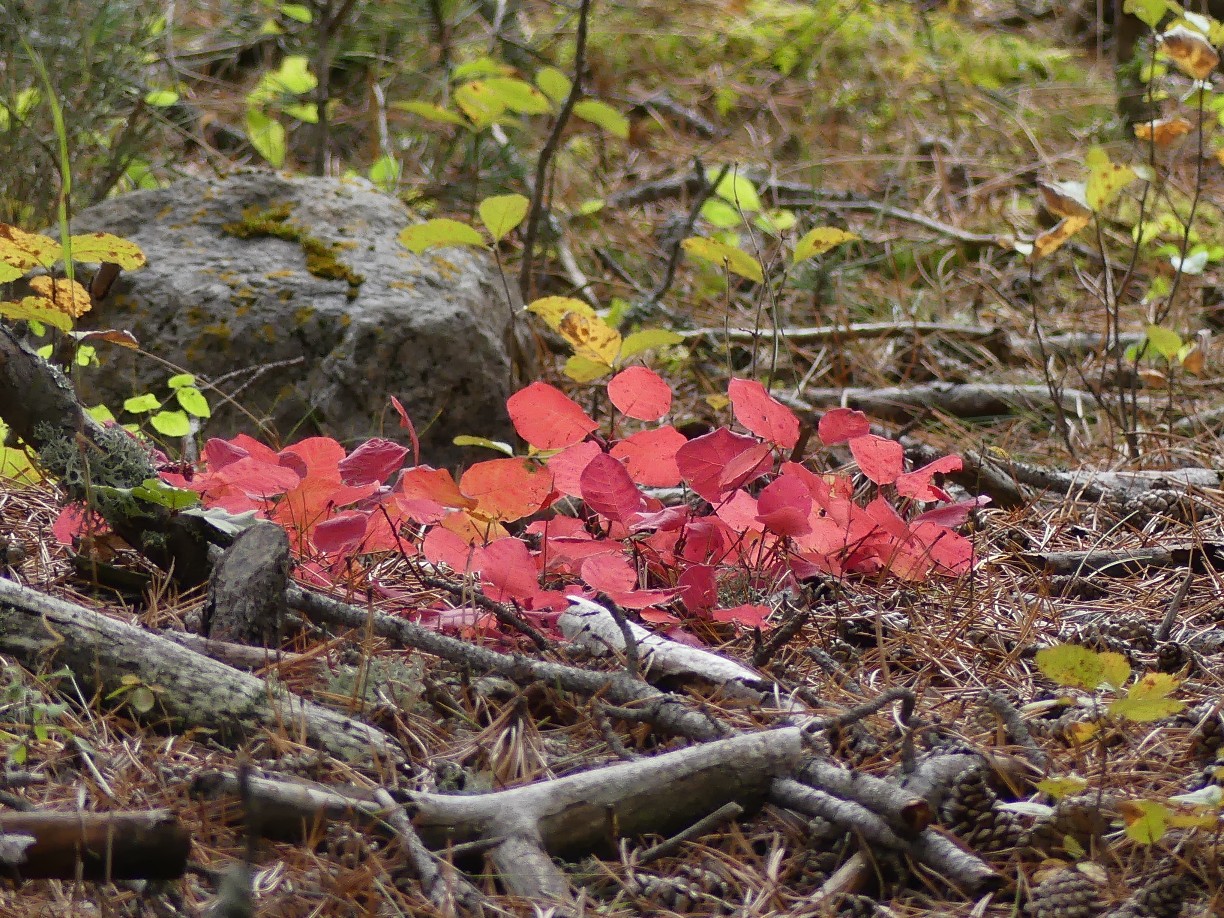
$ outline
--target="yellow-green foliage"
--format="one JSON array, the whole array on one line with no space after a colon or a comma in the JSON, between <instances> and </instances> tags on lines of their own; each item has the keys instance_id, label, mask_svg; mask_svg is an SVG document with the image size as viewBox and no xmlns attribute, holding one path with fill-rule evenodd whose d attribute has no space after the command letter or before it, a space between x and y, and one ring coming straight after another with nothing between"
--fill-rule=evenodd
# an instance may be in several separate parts
<instances>
[{"instance_id":1,"label":"yellow-green foliage","mask_svg":"<svg viewBox=\"0 0 1224 918\"><path fill-rule=\"evenodd\" d=\"M325 279L346 281L348 285L347 295L349 299L355 298L364 279L336 257L342 246L326 242L308 234L300 227L289 221L292 209L291 205L284 203L261 211L255 206L244 209L241 220L222 225L223 232L238 238L272 237L299 244L305 254L307 271L314 276Z\"/></svg>"}]
</instances>

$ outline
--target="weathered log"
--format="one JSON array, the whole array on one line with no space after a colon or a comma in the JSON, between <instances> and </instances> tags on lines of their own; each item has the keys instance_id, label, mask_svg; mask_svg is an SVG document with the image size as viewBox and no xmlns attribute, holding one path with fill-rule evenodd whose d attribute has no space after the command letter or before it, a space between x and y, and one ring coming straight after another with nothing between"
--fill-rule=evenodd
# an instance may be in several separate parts
<instances>
[{"instance_id":1,"label":"weathered log","mask_svg":"<svg viewBox=\"0 0 1224 918\"><path fill-rule=\"evenodd\" d=\"M164 809L142 812L121 812L115 813L34 811L18 813L0 813L0 871L14 879L45 879L107 881L138 879L167 880L181 877L185 869L190 846L189 833L177 818Z\"/></svg>"},{"instance_id":2,"label":"weathered log","mask_svg":"<svg viewBox=\"0 0 1224 918\"><path fill-rule=\"evenodd\" d=\"M0 578L0 650L34 671L45 666L68 666L87 693L107 694L123 687L122 678L134 676L154 690L157 703L146 719L156 723L173 723L178 728L203 728L215 731L223 741L244 741L259 735L262 730L280 731L349 762L385 766L403 763L404 757L394 740L382 731L305 700L248 673L239 671L181 646L161 636Z\"/></svg>"}]
</instances>

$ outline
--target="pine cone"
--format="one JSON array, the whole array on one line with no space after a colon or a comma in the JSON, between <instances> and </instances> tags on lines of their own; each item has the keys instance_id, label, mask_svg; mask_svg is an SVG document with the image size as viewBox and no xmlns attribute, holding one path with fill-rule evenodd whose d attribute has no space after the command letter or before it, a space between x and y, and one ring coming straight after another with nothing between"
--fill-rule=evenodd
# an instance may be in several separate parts
<instances>
[{"instance_id":1,"label":"pine cone","mask_svg":"<svg viewBox=\"0 0 1224 918\"><path fill-rule=\"evenodd\" d=\"M1202 518L1208 513L1208 508L1195 498L1183 491L1168 489L1152 489L1124 500L1120 507L1120 515L1129 518L1129 522L1137 528L1144 528L1149 521L1157 517L1163 518L1163 522L1192 523Z\"/></svg>"},{"instance_id":2,"label":"pine cone","mask_svg":"<svg viewBox=\"0 0 1224 918\"><path fill-rule=\"evenodd\" d=\"M1176 918L1181 913L1186 899L1197 891L1197 886L1187 875L1177 872L1172 864L1168 864L1156 877L1137 890L1120 906L1107 914L1106 918Z\"/></svg>"},{"instance_id":3,"label":"pine cone","mask_svg":"<svg viewBox=\"0 0 1224 918\"><path fill-rule=\"evenodd\" d=\"M1090 877L1080 870L1069 868L1054 872L1041 881L1032 892L1027 909L1034 918L1092 918L1102 910L1098 886Z\"/></svg>"},{"instance_id":4,"label":"pine cone","mask_svg":"<svg viewBox=\"0 0 1224 918\"><path fill-rule=\"evenodd\" d=\"M1125 615L1113 619L1093 622L1082 628L1076 636L1076 642L1095 650L1113 651L1121 653L1150 652L1156 648L1155 631L1151 624L1139 615Z\"/></svg>"},{"instance_id":5,"label":"pine cone","mask_svg":"<svg viewBox=\"0 0 1224 918\"><path fill-rule=\"evenodd\" d=\"M870 896L854 894L848 894L843 897L838 904L836 914L841 918L873 918L878 912L878 903Z\"/></svg>"},{"instance_id":6,"label":"pine cone","mask_svg":"<svg viewBox=\"0 0 1224 918\"><path fill-rule=\"evenodd\" d=\"M1183 712L1179 718L1181 722L1193 725L1190 740L1192 754L1199 760L1214 760L1220 747L1224 745L1224 713L1213 704L1208 703L1196 706Z\"/></svg>"},{"instance_id":7,"label":"pine cone","mask_svg":"<svg viewBox=\"0 0 1224 918\"><path fill-rule=\"evenodd\" d=\"M1015 814L997 807L998 798L986 781L985 769L974 765L958 775L948 792L941 806L941 820L946 827L977 851L991 853L1027 844L1027 833Z\"/></svg>"}]
</instances>

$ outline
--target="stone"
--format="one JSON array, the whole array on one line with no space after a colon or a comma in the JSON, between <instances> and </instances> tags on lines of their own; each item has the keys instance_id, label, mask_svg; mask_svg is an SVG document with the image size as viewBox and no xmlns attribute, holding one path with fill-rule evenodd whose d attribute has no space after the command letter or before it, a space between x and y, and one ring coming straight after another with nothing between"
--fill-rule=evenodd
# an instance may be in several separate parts
<instances>
[{"instance_id":1,"label":"stone","mask_svg":"<svg viewBox=\"0 0 1224 918\"><path fill-rule=\"evenodd\" d=\"M124 194L75 215L72 232L106 231L137 242L149 260L144 269L122 273L105 298L79 323L81 328L121 328L132 332L150 356L107 346L102 367L78 374L84 402L103 402L118 415L124 398L148 392L172 402L166 382L175 373L159 357L215 385L229 399L202 385L214 412L203 428L206 436L230 436L240 431L283 444L316 434L332 436L351 446L374 434L408 441L388 398L399 397L421 435L422 461L444 467L466 457L451 441L458 433L505 439L513 435L504 404L522 370L514 315L521 309L486 252L473 249L436 249L415 256L397 242L398 232L416 219L404 205L361 179L297 178L252 169L217 179L186 179L164 188Z\"/></svg>"}]
</instances>

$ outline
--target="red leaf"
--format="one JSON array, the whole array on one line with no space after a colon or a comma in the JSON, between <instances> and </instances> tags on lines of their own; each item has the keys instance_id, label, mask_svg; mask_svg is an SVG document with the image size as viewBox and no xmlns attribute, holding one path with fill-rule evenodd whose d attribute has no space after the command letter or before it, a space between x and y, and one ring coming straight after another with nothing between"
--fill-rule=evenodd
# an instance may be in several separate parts
<instances>
[{"instance_id":1,"label":"red leaf","mask_svg":"<svg viewBox=\"0 0 1224 918\"><path fill-rule=\"evenodd\" d=\"M592 459L603 452L598 444L591 441L583 441L568 447L547 460L547 465L554 478L554 488L564 494L574 497L581 497L581 474Z\"/></svg>"},{"instance_id":2,"label":"red leaf","mask_svg":"<svg viewBox=\"0 0 1224 918\"><path fill-rule=\"evenodd\" d=\"M279 455L279 464L287 468L291 468L298 472L302 478L325 478L336 481L340 479L339 464L345 457L345 448L335 439L328 437L311 437L298 442L283 450Z\"/></svg>"},{"instance_id":3,"label":"red leaf","mask_svg":"<svg viewBox=\"0 0 1224 918\"><path fill-rule=\"evenodd\" d=\"M861 472L870 480L879 485L891 484L902 474L904 454L901 445L894 441L869 434L852 439L849 443L851 451Z\"/></svg>"},{"instance_id":4,"label":"red leaf","mask_svg":"<svg viewBox=\"0 0 1224 918\"><path fill-rule=\"evenodd\" d=\"M589 462L580 476L581 497L592 510L611 520L627 524L631 516L642 509L644 498L621 462L609 455L601 453Z\"/></svg>"},{"instance_id":5,"label":"red leaf","mask_svg":"<svg viewBox=\"0 0 1224 918\"><path fill-rule=\"evenodd\" d=\"M682 555L687 562L703 563L712 559L721 558L728 544L734 536L723 522L716 517L705 517L692 520L685 528Z\"/></svg>"},{"instance_id":6,"label":"red leaf","mask_svg":"<svg viewBox=\"0 0 1224 918\"><path fill-rule=\"evenodd\" d=\"M734 489L723 484L722 479L729 462L748 450L760 444L755 438L736 434L721 426L715 431L689 441L677 450L676 461L683 478L699 496L711 503L717 503L724 493Z\"/></svg>"},{"instance_id":7,"label":"red leaf","mask_svg":"<svg viewBox=\"0 0 1224 918\"><path fill-rule=\"evenodd\" d=\"M656 373L646 367L632 366L615 375L607 385L607 393L612 404L628 417L646 421L653 421L662 417L671 408L672 392L669 385Z\"/></svg>"},{"instance_id":8,"label":"red leaf","mask_svg":"<svg viewBox=\"0 0 1224 918\"><path fill-rule=\"evenodd\" d=\"M715 609L710 614L712 620L722 622L731 622L752 628L768 628L767 619L771 612L769 606L750 604L744 604L728 609Z\"/></svg>"},{"instance_id":9,"label":"red leaf","mask_svg":"<svg viewBox=\"0 0 1224 918\"><path fill-rule=\"evenodd\" d=\"M959 471L962 467L962 460L958 455L948 455L940 458L914 471L900 475L896 480L897 491L900 495L924 502L939 501L947 501L951 498L943 489L933 484L932 480L935 475Z\"/></svg>"},{"instance_id":10,"label":"red leaf","mask_svg":"<svg viewBox=\"0 0 1224 918\"><path fill-rule=\"evenodd\" d=\"M913 518L912 524L916 526L920 523L927 522L950 528L963 524L973 509L991 503L991 498L984 495L975 498L930 509Z\"/></svg>"},{"instance_id":11,"label":"red leaf","mask_svg":"<svg viewBox=\"0 0 1224 918\"><path fill-rule=\"evenodd\" d=\"M681 474L676 459L677 451L689 441L670 424L657 428L640 431L615 444L610 451L612 456L623 461L631 477L640 485L647 487L673 487L681 482Z\"/></svg>"},{"instance_id":12,"label":"red leaf","mask_svg":"<svg viewBox=\"0 0 1224 918\"><path fill-rule=\"evenodd\" d=\"M622 554L617 553L594 556L587 559L582 563L581 574L583 581L593 589L602 592L619 605L632 609L642 609L675 598L676 590L636 590L637 574Z\"/></svg>"},{"instance_id":13,"label":"red leaf","mask_svg":"<svg viewBox=\"0 0 1224 918\"><path fill-rule=\"evenodd\" d=\"M752 530L761 530L762 527L758 520L759 509L757 499L741 489L734 492L731 496L720 503L715 510L716 517L726 524L734 532L742 533Z\"/></svg>"},{"instance_id":14,"label":"red leaf","mask_svg":"<svg viewBox=\"0 0 1224 918\"><path fill-rule=\"evenodd\" d=\"M326 553L346 553L351 551L361 543L366 531L368 514L360 511L350 511L336 515L315 527L312 537L312 541L317 549Z\"/></svg>"},{"instance_id":15,"label":"red leaf","mask_svg":"<svg viewBox=\"0 0 1224 918\"><path fill-rule=\"evenodd\" d=\"M79 536L86 528L92 515L82 503L71 503L62 509L52 527L52 534L59 543L65 545L72 545L75 538ZM95 523L98 518L94 517Z\"/></svg>"},{"instance_id":16,"label":"red leaf","mask_svg":"<svg viewBox=\"0 0 1224 918\"><path fill-rule=\"evenodd\" d=\"M728 392L736 420L747 429L761 438L784 449L791 449L797 444L799 436L799 420L790 409L773 398L761 383L755 381L734 378L730 381Z\"/></svg>"},{"instance_id":17,"label":"red leaf","mask_svg":"<svg viewBox=\"0 0 1224 918\"><path fill-rule=\"evenodd\" d=\"M427 560L434 565L445 563L451 570L461 574L469 572L475 559L473 546L456 533L440 526L435 526L429 530L422 542L422 552Z\"/></svg>"},{"instance_id":18,"label":"red leaf","mask_svg":"<svg viewBox=\"0 0 1224 918\"><path fill-rule=\"evenodd\" d=\"M249 497L266 499L296 489L303 479L298 473L292 469L269 463L253 456L246 456L225 466L213 478L220 483L234 486Z\"/></svg>"},{"instance_id":19,"label":"red leaf","mask_svg":"<svg viewBox=\"0 0 1224 918\"><path fill-rule=\"evenodd\" d=\"M513 394L507 401L507 409L515 429L526 442L540 450L560 449L581 441L587 434L598 428L598 424L590 418L580 406L559 390L547 383L536 382Z\"/></svg>"},{"instance_id":20,"label":"red leaf","mask_svg":"<svg viewBox=\"0 0 1224 918\"><path fill-rule=\"evenodd\" d=\"M414 465L420 465L420 444L415 426L400 400L394 396L390 396L390 400L400 419L400 427L408 430L411 444Z\"/></svg>"},{"instance_id":21,"label":"red leaf","mask_svg":"<svg viewBox=\"0 0 1224 918\"><path fill-rule=\"evenodd\" d=\"M546 467L520 459L507 458L475 463L463 473L459 485L461 492L477 502L475 510L503 521L511 521L533 514L545 506L553 493L552 474Z\"/></svg>"},{"instance_id":22,"label":"red leaf","mask_svg":"<svg viewBox=\"0 0 1224 918\"><path fill-rule=\"evenodd\" d=\"M402 472L395 487L407 500L432 500L444 506L460 509L469 509L475 506L476 502L462 493L453 478L450 472L428 466L416 466Z\"/></svg>"},{"instance_id":23,"label":"red leaf","mask_svg":"<svg viewBox=\"0 0 1224 918\"><path fill-rule=\"evenodd\" d=\"M228 441L216 438L210 438L204 446L203 455L210 472L216 472L228 465L250 455L249 451ZM275 465L276 459L274 454L271 461Z\"/></svg>"},{"instance_id":24,"label":"red leaf","mask_svg":"<svg viewBox=\"0 0 1224 918\"><path fill-rule=\"evenodd\" d=\"M536 563L526 545L519 539L511 537L497 539L478 552L477 564L480 568L486 596L496 602L517 601L528 605L540 591Z\"/></svg>"},{"instance_id":25,"label":"red leaf","mask_svg":"<svg viewBox=\"0 0 1224 918\"><path fill-rule=\"evenodd\" d=\"M772 467L772 447L767 443L757 443L729 461L719 481L720 488L727 491L740 487L769 472Z\"/></svg>"},{"instance_id":26,"label":"red leaf","mask_svg":"<svg viewBox=\"0 0 1224 918\"><path fill-rule=\"evenodd\" d=\"M402 466L403 461L408 452L406 448L392 441L381 438L372 438L364 443L340 462L338 467L341 475L341 480L347 485L360 485L372 482L381 483Z\"/></svg>"},{"instance_id":27,"label":"red leaf","mask_svg":"<svg viewBox=\"0 0 1224 918\"><path fill-rule=\"evenodd\" d=\"M866 414L856 410L840 407L831 410L822 415L818 424L817 432L820 439L825 445L834 445L869 433L870 427Z\"/></svg>"},{"instance_id":28,"label":"red leaf","mask_svg":"<svg viewBox=\"0 0 1224 918\"><path fill-rule=\"evenodd\" d=\"M677 586L683 589L680 600L691 613L700 613L712 609L718 600L718 594L714 566L695 564L688 567L678 578Z\"/></svg>"},{"instance_id":29,"label":"red leaf","mask_svg":"<svg viewBox=\"0 0 1224 918\"><path fill-rule=\"evenodd\" d=\"M641 512L636 515L630 527L630 531L639 532L651 530L662 531L672 531L680 529L689 519L690 511L687 506L675 506L652 512Z\"/></svg>"},{"instance_id":30,"label":"red leaf","mask_svg":"<svg viewBox=\"0 0 1224 918\"><path fill-rule=\"evenodd\" d=\"M758 496L757 503L758 513L757 518L769 531L782 536L797 536L809 532L811 528L809 521L812 505L812 495L807 485L796 476L783 474L764 488Z\"/></svg>"}]
</instances>

